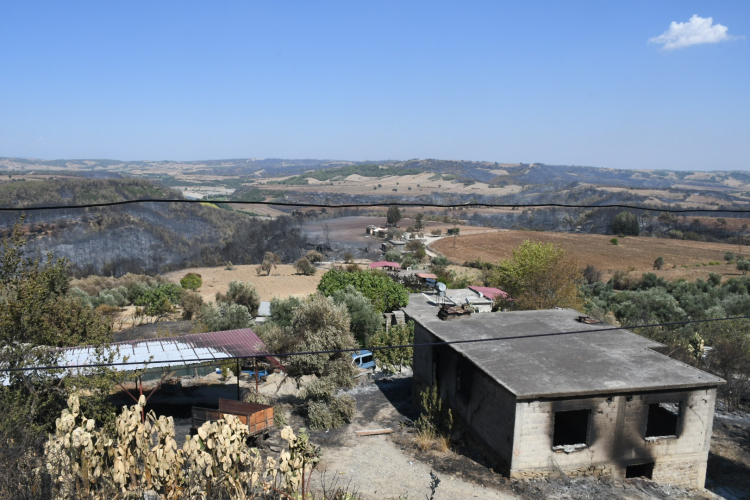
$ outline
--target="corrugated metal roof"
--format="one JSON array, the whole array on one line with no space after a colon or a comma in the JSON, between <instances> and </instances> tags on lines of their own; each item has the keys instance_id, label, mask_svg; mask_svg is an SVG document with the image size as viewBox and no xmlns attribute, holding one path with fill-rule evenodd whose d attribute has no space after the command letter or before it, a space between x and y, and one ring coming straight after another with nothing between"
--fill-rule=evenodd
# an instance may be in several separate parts
<instances>
[{"instance_id":1,"label":"corrugated metal roof","mask_svg":"<svg viewBox=\"0 0 750 500\"><path fill-rule=\"evenodd\" d=\"M269 353L267 347L254 331L248 328L235 330L195 334L173 337L116 342L110 345L113 352L112 363L127 362L141 362L137 364L122 366L122 370L133 370L142 369L148 366L178 366L196 363L207 358L217 360L235 357L249 356ZM95 349L91 347L62 348L60 365L65 366L86 365L100 362L96 355ZM170 363L157 363L167 361Z\"/></svg>"}]
</instances>

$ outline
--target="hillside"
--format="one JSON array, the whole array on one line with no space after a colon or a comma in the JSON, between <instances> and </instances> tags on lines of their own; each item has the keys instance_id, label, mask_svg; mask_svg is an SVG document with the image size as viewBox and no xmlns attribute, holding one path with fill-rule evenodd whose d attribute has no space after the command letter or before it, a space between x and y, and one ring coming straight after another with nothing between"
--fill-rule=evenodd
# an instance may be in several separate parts
<instances>
[{"instance_id":1,"label":"hillside","mask_svg":"<svg viewBox=\"0 0 750 500\"><path fill-rule=\"evenodd\" d=\"M162 272L192 266L218 266L230 261L236 264L259 263L266 251L276 252L286 263L298 258L306 247L306 239L293 219L284 215L272 221L250 216L241 212L221 209L213 205L144 203L116 207L26 212L25 224L30 240L28 249L40 256L51 250L55 256L68 258L76 275L94 274L121 275L130 272ZM63 179L52 181L25 181L0 184L0 204L17 207L109 202L147 197L182 199L180 193L142 179L106 180ZM5 234L24 211L1 213L0 226Z\"/></svg>"}]
</instances>

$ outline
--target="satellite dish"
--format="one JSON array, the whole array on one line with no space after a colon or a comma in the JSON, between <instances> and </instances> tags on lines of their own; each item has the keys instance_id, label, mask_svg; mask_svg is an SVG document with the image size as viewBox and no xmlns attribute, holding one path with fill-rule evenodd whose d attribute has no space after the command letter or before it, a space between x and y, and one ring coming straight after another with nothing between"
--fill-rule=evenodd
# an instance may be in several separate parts
<instances>
[{"instance_id":1,"label":"satellite dish","mask_svg":"<svg viewBox=\"0 0 750 500\"><path fill-rule=\"evenodd\" d=\"M438 282L437 284L437 288L440 292L444 292L447 288L445 284L446 283Z\"/></svg>"}]
</instances>

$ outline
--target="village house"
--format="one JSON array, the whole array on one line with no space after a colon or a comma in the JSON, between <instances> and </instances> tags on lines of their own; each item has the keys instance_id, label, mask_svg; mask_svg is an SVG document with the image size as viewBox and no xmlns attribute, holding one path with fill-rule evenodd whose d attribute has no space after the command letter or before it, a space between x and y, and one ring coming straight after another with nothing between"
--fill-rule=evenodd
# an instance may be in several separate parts
<instances>
[{"instance_id":1,"label":"village house","mask_svg":"<svg viewBox=\"0 0 750 500\"><path fill-rule=\"evenodd\" d=\"M576 310L564 309L457 315L449 321L438 319L438 309L421 294L412 294L409 305L403 309L408 320L415 321L415 344L509 337L513 339L414 348L414 398L417 403L420 392L435 384L457 421L495 458L497 471L514 478L534 478L563 473L573 477L588 475L618 479L644 476L660 482L691 487L704 487L717 387L725 381L661 354L666 346L625 330L595 331L611 326L586 322ZM539 336L555 332L573 332L565 335Z\"/></svg>"}]
</instances>

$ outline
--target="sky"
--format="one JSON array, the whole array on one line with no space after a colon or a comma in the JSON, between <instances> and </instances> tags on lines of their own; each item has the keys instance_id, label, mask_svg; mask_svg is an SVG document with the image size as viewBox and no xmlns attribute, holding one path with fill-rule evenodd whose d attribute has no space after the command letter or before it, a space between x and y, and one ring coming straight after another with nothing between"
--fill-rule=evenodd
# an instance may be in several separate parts
<instances>
[{"instance_id":1,"label":"sky","mask_svg":"<svg viewBox=\"0 0 750 500\"><path fill-rule=\"evenodd\" d=\"M417 158L582 165L612 168L659 168L681 170L750 170L750 1L713 2L671 1L413 1L234 1L0 2L0 156L52 159L193 160L236 158L304 158L357 160L403 160Z\"/></svg>"}]
</instances>

